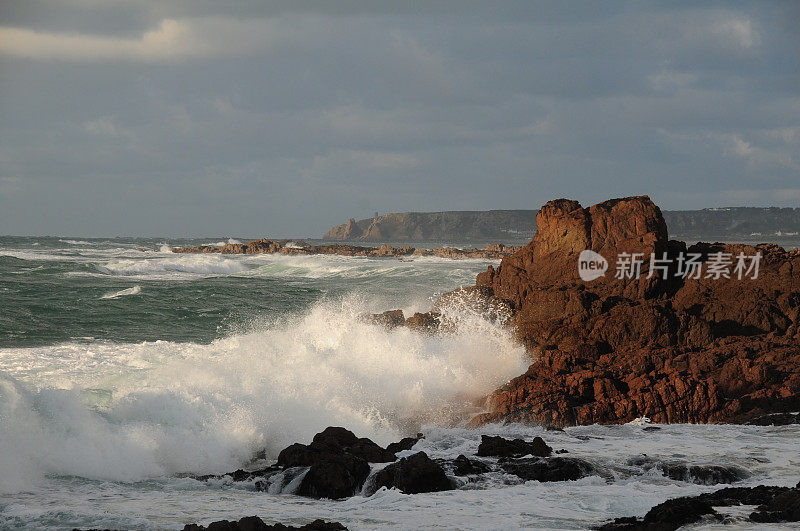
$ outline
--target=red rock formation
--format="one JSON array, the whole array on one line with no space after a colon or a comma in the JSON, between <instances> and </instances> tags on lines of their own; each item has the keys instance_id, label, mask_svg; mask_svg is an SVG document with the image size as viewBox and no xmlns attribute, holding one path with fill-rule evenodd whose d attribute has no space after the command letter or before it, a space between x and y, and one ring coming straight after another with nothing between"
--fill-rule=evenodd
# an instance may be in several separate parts
<instances>
[{"instance_id":1,"label":"red rock formation","mask_svg":"<svg viewBox=\"0 0 800 531\"><path fill-rule=\"evenodd\" d=\"M646 196L612 200L584 209L575 201L557 200L544 205L537 218L538 230L532 242L478 276L476 284L484 294L507 304L514 313L511 324L535 360L528 370L489 397L490 412L475 419L473 425L496 421L516 421L556 425L626 422L645 415L658 422L723 422L747 420L765 412L800 410L800 253L769 245L752 246L698 244L687 249L683 242L668 241L667 228L660 211ZM707 269L717 252L751 255L762 254L758 277L706 278ZM610 264L604 277L586 282L578 276L578 257L585 248L600 253ZM620 253L641 253L645 261L638 278L614 278ZM698 253L704 268L700 279L676 277L675 265L681 253ZM666 271L648 266L651 253L672 263Z\"/></svg>"}]
</instances>

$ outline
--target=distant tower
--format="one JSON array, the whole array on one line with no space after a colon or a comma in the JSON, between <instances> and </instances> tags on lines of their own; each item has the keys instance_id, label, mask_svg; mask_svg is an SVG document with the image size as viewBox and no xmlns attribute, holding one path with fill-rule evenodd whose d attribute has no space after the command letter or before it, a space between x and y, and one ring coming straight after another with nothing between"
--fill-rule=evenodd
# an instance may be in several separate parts
<instances>
[{"instance_id":1,"label":"distant tower","mask_svg":"<svg viewBox=\"0 0 800 531\"><path fill-rule=\"evenodd\" d=\"M378 220L379 216L378 212L376 212L378 211L374 212L374 215L373 220L376 221Z\"/></svg>"}]
</instances>

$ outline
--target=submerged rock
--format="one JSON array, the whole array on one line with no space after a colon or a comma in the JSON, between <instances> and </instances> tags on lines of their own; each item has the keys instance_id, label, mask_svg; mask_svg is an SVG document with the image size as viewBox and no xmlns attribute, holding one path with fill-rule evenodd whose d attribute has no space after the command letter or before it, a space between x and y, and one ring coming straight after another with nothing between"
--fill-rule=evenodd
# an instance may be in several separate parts
<instances>
[{"instance_id":1,"label":"submerged rock","mask_svg":"<svg viewBox=\"0 0 800 531\"><path fill-rule=\"evenodd\" d=\"M530 443L521 439L508 439L498 436L491 436L483 435L476 455L480 456L515 457L530 455L541 457L546 457L552 455L552 448L546 444L541 437L535 437Z\"/></svg>"},{"instance_id":2,"label":"submerged rock","mask_svg":"<svg viewBox=\"0 0 800 531\"><path fill-rule=\"evenodd\" d=\"M551 457L549 458L534 458L501 460L499 464L504 471L517 476L526 481L533 480L543 482L570 481L597 474L597 469L589 462L581 459L569 457Z\"/></svg>"},{"instance_id":3,"label":"submerged rock","mask_svg":"<svg viewBox=\"0 0 800 531\"><path fill-rule=\"evenodd\" d=\"M395 488L406 494L411 494L451 490L454 488L441 466L432 460L423 451L411 456L403 458L397 462L389 465L378 471L372 479L370 487L370 495L382 487Z\"/></svg>"},{"instance_id":4,"label":"submerged rock","mask_svg":"<svg viewBox=\"0 0 800 531\"><path fill-rule=\"evenodd\" d=\"M490 467L481 461L471 460L462 454L461 454L452 462L454 474L457 476L475 475L484 473L490 471Z\"/></svg>"},{"instance_id":5,"label":"submerged rock","mask_svg":"<svg viewBox=\"0 0 800 531\"><path fill-rule=\"evenodd\" d=\"M765 486L755 487L731 487L696 496L675 498L655 506L641 519L633 517L618 518L596 528L605 531L644 531L659 530L670 531L699 521L705 517L723 519L713 508L740 505L757 505L758 509L749 515L749 521L763 523L795 522L800 521L800 490L796 488Z\"/></svg>"},{"instance_id":6,"label":"submerged rock","mask_svg":"<svg viewBox=\"0 0 800 531\"><path fill-rule=\"evenodd\" d=\"M665 476L677 481L683 481L706 485L728 484L743 480L751 476L748 472L740 467L729 465L694 465L682 462L667 461L663 462L646 456L629 459L628 464L641 467L645 470L657 469Z\"/></svg>"}]
</instances>

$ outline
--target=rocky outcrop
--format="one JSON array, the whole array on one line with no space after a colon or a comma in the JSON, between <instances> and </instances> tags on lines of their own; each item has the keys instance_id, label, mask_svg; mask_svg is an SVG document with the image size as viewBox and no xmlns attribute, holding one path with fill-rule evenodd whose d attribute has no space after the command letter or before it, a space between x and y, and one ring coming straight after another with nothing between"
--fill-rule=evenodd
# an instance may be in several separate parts
<instances>
[{"instance_id":1,"label":"rocky outcrop","mask_svg":"<svg viewBox=\"0 0 800 531\"><path fill-rule=\"evenodd\" d=\"M775 523L800 521L800 491L798 487L792 488L759 485L755 487L732 487L696 496L671 499L654 507L641 519L633 517L619 518L596 528L605 531L641 531L662 530L667 531L676 530L686 525L698 522L705 518L722 521L723 517L715 508L745 505L754 505L758 508L747 517L750 523Z\"/></svg>"},{"instance_id":2,"label":"rocky outcrop","mask_svg":"<svg viewBox=\"0 0 800 531\"><path fill-rule=\"evenodd\" d=\"M546 444L541 437L535 437L530 443L521 439L506 439L502 437L482 435L482 439L477 452L477 456L516 457L530 455L541 457L546 457L552 455L552 448Z\"/></svg>"},{"instance_id":3,"label":"rocky outcrop","mask_svg":"<svg viewBox=\"0 0 800 531\"><path fill-rule=\"evenodd\" d=\"M800 252L769 245L686 244L669 240L662 212L646 196L611 200L588 208L569 200L550 201L539 211L537 233L528 245L478 276L476 286L488 304L502 302L514 314L509 323L534 360L528 371L492 394L486 404L491 411L475 419L472 425L500 421L518 421L549 426L626 422L645 415L657 422L740 422L768 413L800 411ZM607 259L607 272L598 278L584 281L579 273L579 256L587 249ZM761 255L757 279L752 272L739 279L733 269L740 254L745 257ZM692 255L702 268L700 277L680 275L679 265ZM719 256L730 258L729 278L708 276ZM640 255L643 260L638 271L627 268L627 258ZM663 260L651 265L650 256Z\"/></svg>"},{"instance_id":4,"label":"rocky outcrop","mask_svg":"<svg viewBox=\"0 0 800 531\"><path fill-rule=\"evenodd\" d=\"M476 248L469 248L465 249L450 247L418 248L407 246L401 246L395 247L385 244L378 247L369 247L341 244L309 245L290 240L279 240L259 239L243 243L230 243L220 246L203 245L192 247L179 247L171 250L176 253L231 254L272 254L276 253L286 255L336 255L381 258L394 258L412 260L414 256L429 256L452 259L474 258L496 260L512 254L520 248L498 244L492 244L480 249Z\"/></svg>"},{"instance_id":5,"label":"rocky outcrop","mask_svg":"<svg viewBox=\"0 0 800 531\"><path fill-rule=\"evenodd\" d=\"M402 458L397 462L389 465L377 472L372 480L371 490L370 494L382 487L395 488L406 494L412 494L450 490L454 488L441 466L431 459L423 452L419 452L408 457Z\"/></svg>"}]
</instances>

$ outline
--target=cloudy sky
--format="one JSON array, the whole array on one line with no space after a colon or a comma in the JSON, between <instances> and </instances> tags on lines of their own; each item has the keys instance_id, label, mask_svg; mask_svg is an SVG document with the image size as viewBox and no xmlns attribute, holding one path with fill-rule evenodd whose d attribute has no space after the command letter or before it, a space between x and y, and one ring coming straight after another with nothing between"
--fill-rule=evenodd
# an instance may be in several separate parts
<instances>
[{"instance_id":1,"label":"cloudy sky","mask_svg":"<svg viewBox=\"0 0 800 531\"><path fill-rule=\"evenodd\" d=\"M800 3L742 2L602 2L286 1L0 0L0 234L314 236L351 217L369 217L374 211L528 209L560 196L588 204L621 195L648 194L666 210L731 205L800 206Z\"/></svg>"}]
</instances>

